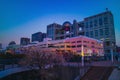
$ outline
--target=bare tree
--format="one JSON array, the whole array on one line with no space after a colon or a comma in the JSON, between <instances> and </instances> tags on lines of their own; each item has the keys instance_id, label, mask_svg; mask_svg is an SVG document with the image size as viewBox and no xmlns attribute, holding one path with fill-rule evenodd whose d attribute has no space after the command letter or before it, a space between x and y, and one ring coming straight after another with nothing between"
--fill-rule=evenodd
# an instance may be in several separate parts
<instances>
[{"instance_id":1,"label":"bare tree","mask_svg":"<svg viewBox=\"0 0 120 80\"><path fill-rule=\"evenodd\" d=\"M63 57L64 56L60 54L56 54L56 52L50 52L43 50L41 49L43 48L30 48L30 51L28 48L26 55L26 56L20 63L20 64L28 66L31 68L38 67L39 69L40 75L42 72L42 71L46 69L47 67L47 69L55 65L59 65L65 61Z\"/></svg>"}]
</instances>

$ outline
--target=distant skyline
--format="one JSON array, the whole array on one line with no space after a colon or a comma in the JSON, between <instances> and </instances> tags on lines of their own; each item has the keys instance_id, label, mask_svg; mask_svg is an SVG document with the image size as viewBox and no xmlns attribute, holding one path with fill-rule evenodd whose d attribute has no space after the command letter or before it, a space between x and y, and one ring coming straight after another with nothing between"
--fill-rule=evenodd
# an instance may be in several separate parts
<instances>
[{"instance_id":1,"label":"distant skyline","mask_svg":"<svg viewBox=\"0 0 120 80\"><path fill-rule=\"evenodd\" d=\"M99 0L101 1L95 0L0 0L0 43L2 43L5 47L9 42L14 41L18 44L20 43L20 38L22 37L26 37L31 38L31 36L32 34L40 31L41 32L46 32L46 29L47 25L48 25L55 22L55 23L62 24L66 21L70 21L72 23L74 19L78 21L78 22L83 20L86 17L88 17L105 11L106 7L107 8L113 13L114 19L115 29L117 45L119 45L120 46L120 7L119 2L120 4L120 0Z\"/></svg>"}]
</instances>

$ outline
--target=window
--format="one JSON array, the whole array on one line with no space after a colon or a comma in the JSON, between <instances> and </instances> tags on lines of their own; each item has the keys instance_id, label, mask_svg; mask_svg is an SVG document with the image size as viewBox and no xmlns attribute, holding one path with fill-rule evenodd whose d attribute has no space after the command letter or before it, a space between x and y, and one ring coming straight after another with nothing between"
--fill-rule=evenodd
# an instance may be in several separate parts
<instances>
[{"instance_id":1,"label":"window","mask_svg":"<svg viewBox=\"0 0 120 80\"><path fill-rule=\"evenodd\" d=\"M99 25L103 25L102 18L99 18Z\"/></svg>"},{"instance_id":2,"label":"window","mask_svg":"<svg viewBox=\"0 0 120 80\"><path fill-rule=\"evenodd\" d=\"M93 24L91 20L90 25L90 27L93 27Z\"/></svg>"},{"instance_id":3,"label":"window","mask_svg":"<svg viewBox=\"0 0 120 80\"><path fill-rule=\"evenodd\" d=\"M67 46L67 48L70 48L70 46Z\"/></svg>"},{"instance_id":4,"label":"window","mask_svg":"<svg viewBox=\"0 0 120 80\"><path fill-rule=\"evenodd\" d=\"M81 47L81 45L77 45L77 47Z\"/></svg>"},{"instance_id":5,"label":"window","mask_svg":"<svg viewBox=\"0 0 120 80\"><path fill-rule=\"evenodd\" d=\"M90 37L89 36L89 32L86 32L86 36Z\"/></svg>"},{"instance_id":6,"label":"window","mask_svg":"<svg viewBox=\"0 0 120 80\"><path fill-rule=\"evenodd\" d=\"M81 43L81 41L77 41L77 43Z\"/></svg>"},{"instance_id":7,"label":"window","mask_svg":"<svg viewBox=\"0 0 120 80\"><path fill-rule=\"evenodd\" d=\"M99 30L100 36L103 36L103 29L101 29Z\"/></svg>"},{"instance_id":8,"label":"window","mask_svg":"<svg viewBox=\"0 0 120 80\"><path fill-rule=\"evenodd\" d=\"M85 47L87 47L87 45L82 45Z\"/></svg>"},{"instance_id":9,"label":"window","mask_svg":"<svg viewBox=\"0 0 120 80\"><path fill-rule=\"evenodd\" d=\"M105 50L105 52L110 53L110 50Z\"/></svg>"},{"instance_id":10,"label":"window","mask_svg":"<svg viewBox=\"0 0 120 80\"><path fill-rule=\"evenodd\" d=\"M75 43L75 41L71 42L74 43Z\"/></svg>"},{"instance_id":11,"label":"window","mask_svg":"<svg viewBox=\"0 0 120 80\"><path fill-rule=\"evenodd\" d=\"M108 22L108 17L106 17L108 16L104 17L104 24L107 24Z\"/></svg>"},{"instance_id":12,"label":"window","mask_svg":"<svg viewBox=\"0 0 120 80\"><path fill-rule=\"evenodd\" d=\"M64 46L61 46L61 48L64 48Z\"/></svg>"},{"instance_id":13,"label":"window","mask_svg":"<svg viewBox=\"0 0 120 80\"><path fill-rule=\"evenodd\" d=\"M67 43L71 43L69 42L64 42Z\"/></svg>"},{"instance_id":14,"label":"window","mask_svg":"<svg viewBox=\"0 0 120 80\"><path fill-rule=\"evenodd\" d=\"M88 28L88 22L86 22L86 28Z\"/></svg>"},{"instance_id":15,"label":"window","mask_svg":"<svg viewBox=\"0 0 120 80\"><path fill-rule=\"evenodd\" d=\"M73 45L72 48L75 48L77 46Z\"/></svg>"},{"instance_id":16,"label":"window","mask_svg":"<svg viewBox=\"0 0 120 80\"><path fill-rule=\"evenodd\" d=\"M109 28L105 28L105 35L109 35Z\"/></svg>"},{"instance_id":17,"label":"window","mask_svg":"<svg viewBox=\"0 0 120 80\"><path fill-rule=\"evenodd\" d=\"M90 36L93 37L93 31L90 31Z\"/></svg>"},{"instance_id":18,"label":"window","mask_svg":"<svg viewBox=\"0 0 120 80\"><path fill-rule=\"evenodd\" d=\"M106 41L106 46L110 46L110 41Z\"/></svg>"},{"instance_id":19,"label":"window","mask_svg":"<svg viewBox=\"0 0 120 80\"><path fill-rule=\"evenodd\" d=\"M96 19L94 21L94 26L97 26L98 23Z\"/></svg>"},{"instance_id":20,"label":"window","mask_svg":"<svg viewBox=\"0 0 120 80\"><path fill-rule=\"evenodd\" d=\"M95 35L97 38L98 34L98 30L95 30Z\"/></svg>"}]
</instances>

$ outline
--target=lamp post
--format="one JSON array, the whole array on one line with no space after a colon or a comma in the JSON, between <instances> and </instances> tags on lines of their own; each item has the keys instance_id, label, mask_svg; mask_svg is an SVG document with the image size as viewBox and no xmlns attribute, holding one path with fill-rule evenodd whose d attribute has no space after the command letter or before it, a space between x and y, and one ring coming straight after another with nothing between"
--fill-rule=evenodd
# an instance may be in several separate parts
<instances>
[{"instance_id":1,"label":"lamp post","mask_svg":"<svg viewBox=\"0 0 120 80\"><path fill-rule=\"evenodd\" d=\"M82 39L82 46L81 49L82 51L81 51L81 55L82 55L81 61L82 60L82 67L84 66L84 51L83 51L83 39ZM83 37L82 37L83 38Z\"/></svg>"}]
</instances>

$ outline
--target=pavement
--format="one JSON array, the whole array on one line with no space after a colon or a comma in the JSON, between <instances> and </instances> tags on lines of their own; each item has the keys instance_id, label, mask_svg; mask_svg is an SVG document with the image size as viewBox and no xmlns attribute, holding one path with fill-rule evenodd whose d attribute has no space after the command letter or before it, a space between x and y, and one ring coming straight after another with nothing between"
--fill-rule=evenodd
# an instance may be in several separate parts
<instances>
[{"instance_id":1,"label":"pavement","mask_svg":"<svg viewBox=\"0 0 120 80\"><path fill-rule=\"evenodd\" d=\"M111 74L108 80L120 80L120 69L119 71L116 67Z\"/></svg>"}]
</instances>

